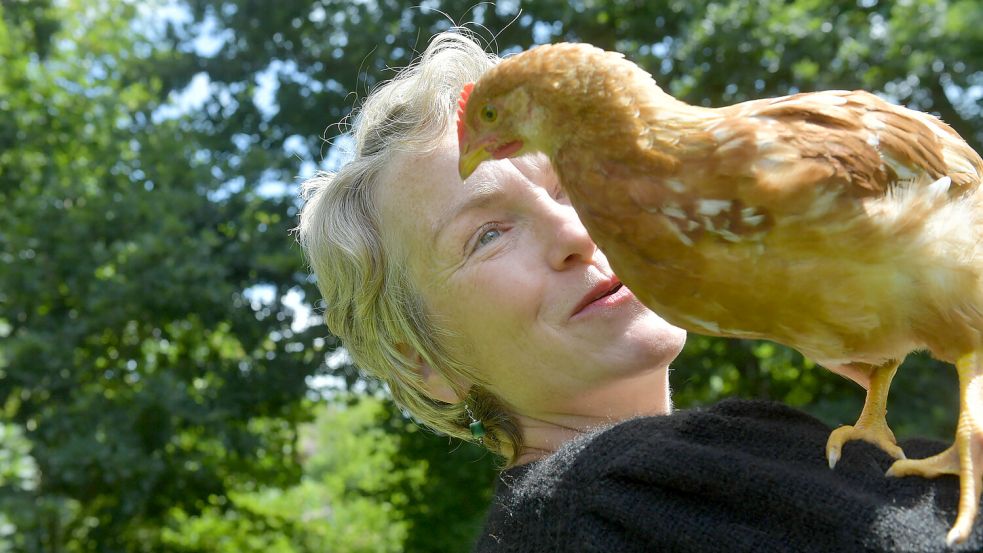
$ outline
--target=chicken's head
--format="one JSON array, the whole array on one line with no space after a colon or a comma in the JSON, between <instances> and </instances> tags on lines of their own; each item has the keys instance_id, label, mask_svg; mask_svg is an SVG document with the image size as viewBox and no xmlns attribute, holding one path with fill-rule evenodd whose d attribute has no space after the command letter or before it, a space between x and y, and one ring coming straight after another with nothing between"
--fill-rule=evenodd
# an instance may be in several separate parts
<instances>
[{"instance_id":1,"label":"chicken's head","mask_svg":"<svg viewBox=\"0 0 983 553\"><path fill-rule=\"evenodd\" d=\"M502 159L517 156L536 149L530 142L529 97L522 89L516 88L502 92L468 83L463 89L459 103L458 117L459 159L459 172L462 180L466 179L481 163L489 159Z\"/></svg>"}]
</instances>

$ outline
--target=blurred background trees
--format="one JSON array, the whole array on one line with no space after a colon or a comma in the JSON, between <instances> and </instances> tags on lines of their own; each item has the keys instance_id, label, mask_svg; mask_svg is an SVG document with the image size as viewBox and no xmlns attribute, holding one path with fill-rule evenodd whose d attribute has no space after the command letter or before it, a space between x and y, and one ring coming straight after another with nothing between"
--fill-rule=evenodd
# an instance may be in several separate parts
<instances>
[{"instance_id":1,"label":"blurred background trees","mask_svg":"<svg viewBox=\"0 0 983 553\"><path fill-rule=\"evenodd\" d=\"M545 0L534 2L282 0L278 1L3 0L0 11L0 552L466 551L490 497L495 460L478 450L423 431L385 400L385 390L361 379L318 319L318 296L289 231L297 222L297 180L345 159L341 121L373 86L410 61L434 33L468 21L493 50L506 55L545 41L581 40L621 51L648 69L669 92L692 103L719 105L765 96L829 88L866 88L902 104L939 114L978 149L983 145L983 7L975 0L929 1ZM693 337L671 373L678 407L689 407L731 396L773 398L804 408L833 425L853 421L864 398L861 391L775 344ZM890 419L899 435L948 436L955 421L954 371L915 355L896 379Z\"/></svg>"}]
</instances>

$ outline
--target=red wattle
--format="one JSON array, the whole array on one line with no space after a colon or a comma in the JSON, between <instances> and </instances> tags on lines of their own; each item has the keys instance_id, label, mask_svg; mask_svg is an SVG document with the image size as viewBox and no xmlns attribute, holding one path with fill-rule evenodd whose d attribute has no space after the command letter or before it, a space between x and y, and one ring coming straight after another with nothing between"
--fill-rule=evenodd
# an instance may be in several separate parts
<instances>
[{"instance_id":1,"label":"red wattle","mask_svg":"<svg viewBox=\"0 0 983 553\"><path fill-rule=\"evenodd\" d=\"M491 154L494 159L502 159L510 157L521 149L523 145L522 141L517 140L503 145L492 150L491 149Z\"/></svg>"}]
</instances>

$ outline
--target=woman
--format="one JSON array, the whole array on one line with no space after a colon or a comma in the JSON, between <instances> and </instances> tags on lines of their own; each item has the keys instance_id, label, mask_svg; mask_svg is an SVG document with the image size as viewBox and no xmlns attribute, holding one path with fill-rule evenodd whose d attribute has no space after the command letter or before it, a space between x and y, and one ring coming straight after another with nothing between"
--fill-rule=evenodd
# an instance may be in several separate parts
<instances>
[{"instance_id":1,"label":"woman","mask_svg":"<svg viewBox=\"0 0 983 553\"><path fill-rule=\"evenodd\" d=\"M326 324L345 344L357 365L385 382L396 401L432 428L458 438L477 440L507 460L489 517L476 547L477 551L749 551L944 550L944 534L954 515L957 495L953 480L889 479L882 474L893 460L871 445L851 443L834 472L825 465L824 448L829 429L810 417L775 404L731 401L710 409L671 414L667 367L684 345L685 333L641 305L619 281L567 202L545 158L533 157L485 163L463 184L458 176L454 116L459 91L496 61L465 35L446 33L436 37L419 61L370 95L354 121L355 157L337 173L318 175L305 183L299 238L324 294ZM908 455L919 456L942 450L942 443L904 443ZM978 530L966 545L970 550L983 548Z\"/></svg>"}]
</instances>

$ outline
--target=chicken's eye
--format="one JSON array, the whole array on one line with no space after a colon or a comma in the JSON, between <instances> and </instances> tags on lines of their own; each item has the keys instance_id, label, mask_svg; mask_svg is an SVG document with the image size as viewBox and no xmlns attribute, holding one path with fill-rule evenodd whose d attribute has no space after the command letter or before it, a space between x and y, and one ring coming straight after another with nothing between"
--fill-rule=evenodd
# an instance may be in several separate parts
<instances>
[{"instance_id":1,"label":"chicken's eye","mask_svg":"<svg viewBox=\"0 0 983 553\"><path fill-rule=\"evenodd\" d=\"M481 119L487 123L493 123L497 118L497 110L494 106L490 105L485 105L481 111Z\"/></svg>"}]
</instances>

